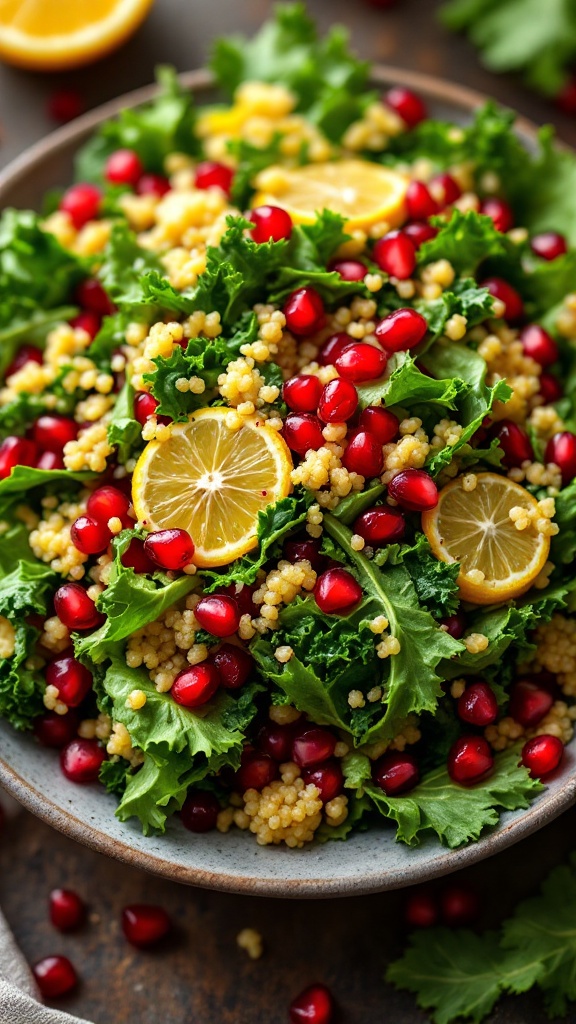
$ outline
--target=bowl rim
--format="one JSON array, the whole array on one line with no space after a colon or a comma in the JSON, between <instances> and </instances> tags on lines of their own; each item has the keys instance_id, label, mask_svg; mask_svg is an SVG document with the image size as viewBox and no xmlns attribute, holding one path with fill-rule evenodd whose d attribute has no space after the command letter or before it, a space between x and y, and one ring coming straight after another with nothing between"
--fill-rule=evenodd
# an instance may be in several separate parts
<instances>
[{"instance_id":1,"label":"bowl rim","mask_svg":"<svg viewBox=\"0 0 576 1024\"><path fill-rule=\"evenodd\" d=\"M498 826L475 842L454 850L443 849L443 856L431 865L415 859L390 876L384 863L355 877L289 879L232 874L179 864L152 853L144 852L79 819L73 809L65 810L38 790L0 756L0 783L24 807L52 827L95 851L154 874L201 888L271 897L314 898L361 895L410 885L444 875L492 856L542 828L576 803L576 762L571 765L572 770L553 792L543 796L516 818ZM48 156L69 150L71 145L78 145L104 121L127 107L133 107L149 101L157 91L158 85L149 85L129 92L92 110L35 143L0 171L0 209L5 205L7 193L24 177L32 177ZM375 64L370 79L375 86L398 84L415 90L429 100L445 103L469 114L489 100L485 94L441 78L384 64ZM178 75L183 86L203 94L213 88L214 80L209 70L202 68ZM532 146L537 142L538 127L526 118L518 117L515 123L519 134Z\"/></svg>"}]
</instances>

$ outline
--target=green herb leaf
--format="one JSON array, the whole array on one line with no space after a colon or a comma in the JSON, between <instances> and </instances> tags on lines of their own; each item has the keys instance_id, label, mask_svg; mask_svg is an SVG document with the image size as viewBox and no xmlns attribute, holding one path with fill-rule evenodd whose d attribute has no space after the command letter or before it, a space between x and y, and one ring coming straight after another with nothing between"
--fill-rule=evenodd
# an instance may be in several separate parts
<instances>
[{"instance_id":1,"label":"green herb leaf","mask_svg":"<svg viewBox=\"0 0 576 1024\"><path fill-rule=\"evenodd\" d=\"M156 366L155 372L144 374L144 379L150 383L152 393L160 404L157 410L157 414L170 416L175 422L186 421L190 413L209 404L216 395L216 388L218 377L226 368L233 356L225 341L219 337L213 341L203 338L190 339L185 353L177 344L169 357L158 356L153 361ZM206 390L200 394L177 391L176 382L180 377L188 379L194 376L201 378L206 383Z\"/></svg>"},{"instance_id":2,"label":"green herb leaf","mask_svg":"<svg viewBox=\"0 0 576 1024\"><path fill-rule=\"evenodd\" d=\"M12 656L0 658L0 713L17 729L30 729L34 718L43 711L42 695L45 688L45 682L41 673L26 668L25 663L32 651L39 631L27 623L26 618L32 613L47 614L49 598L55 585L56 577L50 567L30 561L19 561L16 568L0 581L0 615L7 619L13 627L15 635L15 648Z\"/></svg>"},{"instance_id":3,"label":"green herb leaf","mask_svg":"<svg viewBox=\"0 0 576 1024\"><path fill-rule=\"evenodd\" d=\"M112 416L107 431L107 438L109 443L117 448L117 459L123 465L130 458L135 448L141 444L141 427L139 423L134 417L134 389L127 379L119 393L112 411Z\"/></svg>"}]
</instances>

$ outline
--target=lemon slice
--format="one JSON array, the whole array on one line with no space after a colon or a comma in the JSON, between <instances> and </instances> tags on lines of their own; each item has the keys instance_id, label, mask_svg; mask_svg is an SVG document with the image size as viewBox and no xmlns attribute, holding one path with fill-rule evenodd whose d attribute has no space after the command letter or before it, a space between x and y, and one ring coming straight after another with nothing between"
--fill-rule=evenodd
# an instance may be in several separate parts
<instances>
[{"instance_id":1,"label":"lemon slice","mask_svg":"<svg viewBox=\"0 0 576 1024\"><path fill-rule=\"evenodd\" d=\"M318 212L329 209L342 215L346 220L347 229L367 228L378 222L384 221L393 229L406 219L405 197L409 178L396 171L378 164L358 159L347 159L332 162L311 164L292 169L277 167L268 168L257 176L255 183L258 190L251 205L277 205L287 210L295 223L308 224L315 222Z\"/></svg>"},{"instance_id":2,"label":"lemon slice","mask_svg":"<svg viewBox=\"0 0 576 1024\"><path fill-rule=\"evenodd\" d=\"M504 476L487 472L476 475L477 484L473 491L464 491L461 476L440 490L438 506L422 514L422 527L437 558L447 563L460 562L461 568L458 583L461 598L480 605L502 602L519 596L527 591L547 561L550 544L549 537L538 533L533 525L519 531L508 515L514 505L537 510L537 500L524 488ZM484 579L473 580L477 571L484 574Z\"/></svg>"},{"instance_id":3,"label":"lemon slice","mask_svg":"<svg viewBox=\"0 0 576 1024\"><path fill-rule=\"evenodd\" d=\"M239 429L231 429L226 422L230 409L215 407L201 410L193 414L187 423L174 425L169 439L163 442L153 441L147 444L134 470L132 498L138 519L149 529L183 528L188 531L195 543L194 563L203 568L227 564L256 546L258 513L273 502L288 495L290 488L290 473L293 467L289 450L281 435L256 416L246 420Z\"/></svg>"},{"instance_id":4,"label":"lemon slice","mask_svg":"<svg viewBox=\"0 0 576 1024\"><path fill-rule=\"evenodd\" d=\"M81 65L97 59L118 46L135 31L150 9L153 0L74 0L68 3L58 0L0 0L0 58L19 66L40 70L57 70Z\"/></svg>"}]
</instances>

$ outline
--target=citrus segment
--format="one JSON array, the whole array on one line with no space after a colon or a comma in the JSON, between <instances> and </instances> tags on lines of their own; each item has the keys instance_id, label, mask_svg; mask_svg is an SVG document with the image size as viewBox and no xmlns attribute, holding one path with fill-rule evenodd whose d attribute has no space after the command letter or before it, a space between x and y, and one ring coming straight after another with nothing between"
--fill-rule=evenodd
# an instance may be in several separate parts
<instances>
[{"instance_id":1,"label":"citrus segment","mask_svg":"<svg viewBox=\"0 0 576 1024\"><path fill-rule=\"evenodd\" d=\"M461 599L482 605L501 602L517 597L526 592L546 563L550 545L549 537L538 532L533 524L519 531L509 515L511 509L517 506L538 511L536 499L524 488L504 476L487 472L477 474L475 490L465 491L460 476L440 491L437 507L422 514L422 527L437 558L448 563L459 562L461 567L458 582Z\"/></svg>"},{"instance_id":2,"label":"citrus segment","mask_svg":"<svg viewBox=\"0 0 576 1024\"><path fill-rule=\"evenodd\" d=\"M252 206L277 205L287 210L295 223L310 224L316 220L318 212L328 209L344 216L348 230L366 228L383 220L391 229L404 222L406 215L405 199L408 183L407 177L392 169L367 161L356 159L346 159L333 162L311 164L292 169L280 167L268 168L257 177L256 184L259 190L253 200Z\"/></svg>"},{"instance_id":3,"label":"citrus segment","mask_svg":"<svg viewBox=\"0 0 576 1024\"><path fill-rule=\"evenodd\" d=\"M282 437L257 416L247 419L239 429L231 429L227 424L228 408L209 408L196 412L187 423L173 426L170 438L164 442L152 441L147 445L137 463L133 478L133 503L139 521L151 530L178 528L187 530L195 544L194 563L203 567L225 565L255 547L258 513L273 502L288 495L290 489L291 455Z\"/></svg>"}]
</instances>

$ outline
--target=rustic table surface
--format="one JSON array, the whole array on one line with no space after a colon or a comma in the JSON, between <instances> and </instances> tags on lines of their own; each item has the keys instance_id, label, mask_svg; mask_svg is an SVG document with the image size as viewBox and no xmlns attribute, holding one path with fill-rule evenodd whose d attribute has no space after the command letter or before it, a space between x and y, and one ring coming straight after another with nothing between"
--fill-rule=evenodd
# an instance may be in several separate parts
<instances>
[{"instance_id":1,"label":"rustic table surface","mask_svg":"<svg viewBox=\"0 0 576 1024\"><path fill-rule=\"evenodd\" d=\"M0 902L29 961L57 951L70 955L83 979L80 988L64 1007L99 1024L265 1024L284 1024L292 995L314 980L326 981L338 999L343 1024L417 1024L426 1020L408 994L397 993L381 981L386 961L402 949L402 893L322 902L276 901L191 890L132 870L84 849L23 813L9 822L0 847ZM0 166L53 127L46 114L46 97L53 87L71 86L81 91L91 107L152 79L154 65L167 61L184 70L202 65L213 36L235 30L253 32L271 11L270 0L157 0L151 16L136 36L120 51L96 65L68 76L49 78L0 67ZM467 41L449 35L435 23L436 3L429 0L400 0L394 11L379 10L357 0L308 0L308 8L325 30L335 20L349 25L355 46L365 57L442 76L486 92L539 122L555 121L561 138L576 146L576 124L525 90L516 79L495 77L483 70ZM480 891L485 925L492 926L576 844L576 809L524 843L462 875ZM124 903L157 901L169 910L177 926L173 937L160 951L141 953L126 945L119 930L119 912ZM90 923L76 936L60 936L48 923L46 900L50 889L61 886L75 889L91 903ZM503 1000L492 1017L492 1024L542 1024L546 1019L539 998L527 997ZM255 926L264 936L266 955L252 963L234 942L239 929Z\"/></svg>"}]
</instances>

